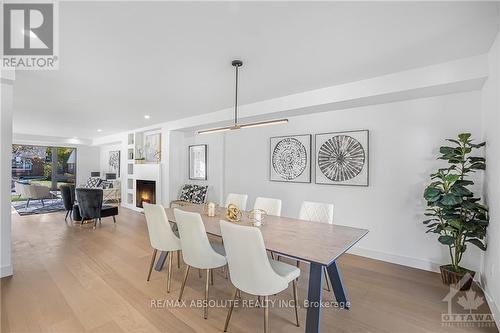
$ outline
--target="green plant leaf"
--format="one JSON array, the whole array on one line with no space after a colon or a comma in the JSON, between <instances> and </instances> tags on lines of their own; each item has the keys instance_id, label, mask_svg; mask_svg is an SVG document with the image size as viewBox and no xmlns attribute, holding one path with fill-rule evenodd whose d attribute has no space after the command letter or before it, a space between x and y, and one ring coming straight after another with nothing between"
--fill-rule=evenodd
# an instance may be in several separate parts
<instances>
[{"instance_id":1,"label":"green plant leaf","mask_svg":"<svg viewBox=\"0 0 500 333\"><path fill-rule=\"evenodd\" d=\"M452 236L446 235L440 235L442 236L438 237L438 241L444 245L450 245L454 244L454 238Z\"/></svg>"},{"instance_id":2,"label":"green plant leaf","mask_svg":"<svg viewBox=\"0 0 500 333\"><path fill-rule=\"evenodd\" d=\"M454 194L448 193L450 194L446 194L441 198L440 203L441 203L446 206L453 206L461 203L462 202L462 198L458 196L452 195Z\"/></svg>"},{"instance_id":3,"label":"green plant leaf","mask_svg":"<svg viewBox=\"0 0 500 333\"><path fill-rule=\"evenodd\" d=\"M472 192L463 186L455 183L451 188L451 193L457 196L472 196L473 194Z\"/></svg>"},{"instance_id":4,"label":"green plant leaf","mask_svg":"<svg viewBox=\"0 0 500 333\"><path fill-rule=\"evenodd\" d=\"M467 142L470 138L471 137L471 133L462 133L458 135L459 140L463 143L467 143Z\"/></svg>"},{"instance_id":5,"label":"green plant leaf","mask_svg":"<svg viewBox=\"0 0 500 333\"><path fill-rule=\"evenodd\" d=\"M438 199L441 194L441 190L437 188L433 187L427 187L424 192L424 198L428 201L434 202L434 201L438 200Z\"/></svg>"},{"instance_id":6,"label":"green plant leaf","mask_svg":"<svg viewBox=\"0 0 500 333\"><path fill-rule=\"evenodd\" d=\"M476 238L471 238L473 239L466 239L466 242L468 242L476 246L481 249L481 250L486 251L486 245L480 240Z\"/></svg>"},{"instance_id":7,"label":"green plant leaf","mask_svg":"<svg viewBox=\"0 0 500 333\"><path fill-rule=\"evenodd\" d=\"M485 146L486 144L486 142L482 142L478 144L472 144L471 142L470 146L475 148L479 148Z\"/></svg>"}]
</instances>

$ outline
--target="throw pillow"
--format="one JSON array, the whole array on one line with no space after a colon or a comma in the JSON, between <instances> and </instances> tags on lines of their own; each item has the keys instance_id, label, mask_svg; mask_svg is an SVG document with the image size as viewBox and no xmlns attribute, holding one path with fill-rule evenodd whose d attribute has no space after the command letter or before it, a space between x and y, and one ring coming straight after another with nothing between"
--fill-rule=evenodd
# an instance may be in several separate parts
<instances>
[{"instance_id":1,"label":"throw pillow","mask_svg":"<svg viewBox=\"0 0 500 333\"><path fill-rule=\"evenodd\" d=\"M88 188L94 188L99 187L102 181L102 179L98 177L89 177L89 179L88 179L85 187Z\"/></svg>"},{"instance_id":2,"label":"throw pillow","mask_svg":"<svg viewBox=\"0 0 500 333\"><path fill-rule=\"evenodd\" d=\"M194 185L186 184L185 184L182 189L181 192L179 199L185 201L191 201L193 186Z\"/></svg>"},{"instance_id":3,"label":"throw pillow","mask_svg":"<svg viewBox=\"0 0 500 333\"><path fill-rule=\"evenodd\" d=\"M192 196L190 201L193 203L198 204L200 204L205 203L208 186L193 185L196 187L193 191Z\"/></svg>"}]
</instances>

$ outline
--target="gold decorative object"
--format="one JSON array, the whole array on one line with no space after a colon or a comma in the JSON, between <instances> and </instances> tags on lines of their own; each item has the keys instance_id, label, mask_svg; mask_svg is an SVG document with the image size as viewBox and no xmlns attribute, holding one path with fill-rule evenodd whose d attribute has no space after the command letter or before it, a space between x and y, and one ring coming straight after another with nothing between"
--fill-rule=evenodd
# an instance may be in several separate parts
<instances>
[{"instance_id":1,"label":"gold decorative object","mask_svg":"<svg viewBox=\"0 0 500 333\"><path fill-rule=\"evenodd\" d=\"M265 210L259 209L254 209L249 212L249 218L253 225L256 226L261 226L263 221L267 215L267 213Z\"/></svg>"},{"instance_id":2,"label":"gold decorative object","mask_svg":"<svg viewBox=\"0 0 500 333\"><path fill-rule=\"evenodd\" d=\"M242 214L241 210L235 205L230 203L227 209L226 215L225 215L228 220L232 222L237 222L241 220Z\"/></svg>"},{"instance_id":3,"label":"gold decorative object","mask_svg":"<svg viewBox=\"0 0 500 333\"><path fill-rule=\"evenodd\" d=\"M203 208L203 213L210 217L212 217L216 216L217 208L217 204L213 202L209 202L205 204Z\"/></svg>"}]
</instances>

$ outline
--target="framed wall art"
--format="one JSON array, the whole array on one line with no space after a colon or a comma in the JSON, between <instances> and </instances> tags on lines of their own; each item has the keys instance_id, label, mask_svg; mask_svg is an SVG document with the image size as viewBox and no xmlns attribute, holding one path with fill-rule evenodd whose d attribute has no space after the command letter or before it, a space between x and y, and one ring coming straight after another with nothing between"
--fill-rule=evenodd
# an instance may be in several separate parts
<instances>
[{"instance_id":1,"label":"framed wall art","mask_svg":"<svg viewBox=\"0 0 500 333\"><path fill-rule=\"evenodd\" d=\"M368 156L369 142L369 134L368 130L353 131L315 134L315 183L322 184L364 186L368 186L369 178Z\"/></svg>"},{"instance_id":2,"label":"framed wall art","mask_svg":"<svg viewBox=\"0 0 500 333\"><path fill-rule=\"evenodd\" d=\"M189 179L194 180L207 180L207 147L206 143L201 145L192 145L188 147L189 161Z\"/></svg>"},{"instance_id":3,"label":"framed wall art","mask_svg":"<svg viewBox=\"0 0 500 333\"><path fill-rule=\"evenodd\" d=\"M290 182L311 183L311 135L306 135L284 136L270 138L270 181Z\"/></svg>"}]
</instances>

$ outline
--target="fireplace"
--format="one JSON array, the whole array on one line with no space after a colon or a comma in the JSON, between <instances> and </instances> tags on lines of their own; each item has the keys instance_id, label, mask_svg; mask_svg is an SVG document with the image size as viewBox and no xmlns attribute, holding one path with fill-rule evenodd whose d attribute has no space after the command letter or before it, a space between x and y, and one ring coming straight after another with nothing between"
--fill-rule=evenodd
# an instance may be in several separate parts
<instances>
[{"instance_id":1,"label":"fireplace","mask_svg":"<svg viewBox=\"0 0 500 333\"><path fill-rule=\"evenodd\" d=\"M143 202L154 204L156 204L156 182L148 180L136 180L136 207L143 208Z\"/></svg>"}]
</instances>

